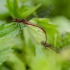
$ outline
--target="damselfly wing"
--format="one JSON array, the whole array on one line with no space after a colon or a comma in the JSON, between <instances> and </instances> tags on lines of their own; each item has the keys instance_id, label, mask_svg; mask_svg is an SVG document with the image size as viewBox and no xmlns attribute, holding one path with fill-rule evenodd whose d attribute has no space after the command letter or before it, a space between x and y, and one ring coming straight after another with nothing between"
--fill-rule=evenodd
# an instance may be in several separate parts
<instances>
[{"instance_id":1,"label":"damselfly wing","mask_svg":"<svg viewBox=\"0 0 70 70\"><path fill-rule=\"evenodd\" d=\"M36 18L34 17L41 18L47 18L50 14L54 8L54 6L52 5L47 6L49 7L45 7L39 10L40 11L35 11L37 12L33 14L26 19L28 20L34 18L32 17Z\"/></svg>"},{"instance_id":2,"label":"damselfly wing","mask_svg":"<svg viewBox=\"0 0 70 70\"><path fill-rule=\"evenodd\" d=\"M54 6L53 5L49 5L49 6L42 9L39 9L41 10L36 13L38 17L43 18L44 17L48 17L53 9L54 9Z\"/></svg>"},{"instance_id":3,"label":"damselfly wing","mask_svg":"<svg viewBox=\"0 0 70 70\"><path fill-rule=\"evenodd\" d=\"M22 22L26 27L28 31L28 32L32 40L34 40L35 43L37 44L41 44L41 43L43 41L45 44L47 40L46 31L44 30L44 28L41 27L34 24L32 24L26 21L25 19L22 19L20 20L20 19L14 19L14 22L18 22L18 23L21 23ZM40 12L37 13L38 16L40 17L44 17L46 15L46 16L49 16L50 13L53 10L54 7L51 5L48 8L48 10L47 9L44 9L44 10L42 9L40 10ZM41 13L41 12L43 12ZM47 10L47 11L46 10ZM43 14L42 13L43 13Z\"/></svg>"}]
</instances>

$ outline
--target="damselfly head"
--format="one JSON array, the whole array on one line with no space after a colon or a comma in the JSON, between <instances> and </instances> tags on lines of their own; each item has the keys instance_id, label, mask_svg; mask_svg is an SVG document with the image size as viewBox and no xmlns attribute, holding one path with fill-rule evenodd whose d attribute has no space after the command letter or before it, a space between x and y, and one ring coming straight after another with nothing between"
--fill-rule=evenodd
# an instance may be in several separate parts
<instances>
[{"instance_id":1,"label":"damselfly head","mask_svg":"<svg viewBox=\"0 0 70 70\"><path fill-rule=\"evenodd\" d=\"M16 18L14 18L14 22L18 22L18 19Z\"/></svg>"}]
</instances>

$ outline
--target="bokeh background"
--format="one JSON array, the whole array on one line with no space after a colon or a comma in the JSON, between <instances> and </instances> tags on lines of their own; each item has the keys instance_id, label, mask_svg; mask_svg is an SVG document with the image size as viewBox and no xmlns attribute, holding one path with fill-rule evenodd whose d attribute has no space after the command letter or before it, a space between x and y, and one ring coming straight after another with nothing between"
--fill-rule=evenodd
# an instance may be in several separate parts
<instances>
[{"instance_id":1,"label":"bokeh background","mask_svg":"<svg viewBox=\"0 0 70 70\"><path fill-rule=\"evenodd\" d=\"M0 0L0 70L70 70L70 0ZM14 21L13 20L14 18L19 18L19 19L22 19L23 18L29 21L30 23L32 23L32 24L36 24L43 27L47 33L47 40L46 40L46 37L41 36L41 34L43 34L43 32L37 33L36 31L34 32L34 30L36 30L36 29L41 29L37 27L33 27L34 26L30 27L31 29L30 29L32 33L35 33L36 34L36 37L35 38L33 38L29 36L29 33L27 32L26 28L25 29L23 24L19 25L22 27L20 31L19 27L17 27L15 28ZM44 45L41 45L41 42L42 40L46 40L47 43L50 43L52 46L53 49L50 49L48 48L46 49L44 48ZM33 41L36 42L36 43L39 42L40 43L35 45L34 43L32 43ZM56 49L56 51L53 50L53 49ZM37 40L37 42L35 41L35 39ZM58 53L55 52L58 51ZM32 34L31 36L34 35ZM42 18L41 16L43 16ZM36 39L36 37L38 38Z\"/></svg>"},{"instance_id":2,"label":"bokeh background","mask_svg":"<svg viewBox=\"0 0 70 70\"><path fill-rule=\"evenodd\" d=\"M46 7L50 5L53 5L55 7L53 11L54 12L51 12L50 16L54 17L57 16L64 16L69 19L70 19L70 3L69 5L70 1L68 0L63 0L65 1L61 0L63 1L50 0L49 1L47 0L19 0L23 3L21 4L25 4L29 6L35 6L39 4L42 4L42 7ZM1 16L0 17L1 20L2 18L10 16L6 7L5 8L6 2L6 0L2 0L0 3L1 7L0 5L0 15L3 15ZM46 8L46 10L47 10L47 9ZM4 15L6 16L3 16Z\"/></svg>"}]
</instances>

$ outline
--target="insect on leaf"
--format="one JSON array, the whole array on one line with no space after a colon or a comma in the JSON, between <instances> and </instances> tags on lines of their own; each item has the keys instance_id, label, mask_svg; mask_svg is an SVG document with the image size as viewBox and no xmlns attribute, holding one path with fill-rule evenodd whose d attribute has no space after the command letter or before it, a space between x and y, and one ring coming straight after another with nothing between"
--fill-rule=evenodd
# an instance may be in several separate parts
<instances>
[{"instance_id":1,"label":"insect on leaf","mask_svg":"<svg viewBox=\"0 0 70 70\"><path fill-rule=\"evenodd\" d=\"M40 28L35 26L27 25L27 29L31 39L35 45L36 44L42 45L41 44L42 41L46 42L46 35L44 31Z\"/></svg>"}]
</instances>

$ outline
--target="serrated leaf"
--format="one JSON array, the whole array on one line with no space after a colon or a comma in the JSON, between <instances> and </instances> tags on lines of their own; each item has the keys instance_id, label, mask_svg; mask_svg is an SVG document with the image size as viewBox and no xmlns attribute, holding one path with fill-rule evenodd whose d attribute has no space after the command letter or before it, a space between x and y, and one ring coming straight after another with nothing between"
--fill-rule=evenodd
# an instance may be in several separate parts
<instances>
[{"instance_id":1,"label":"serrated leaf","mask_svg":"<svg viewBox=\"0 0 70 70\"><path fill-rule=\"evenodd\" d=\"M35 6L37 7L32 7L26 10L21 12L20 10L20 15L22 18L26 18L36 11L40 6L40 5ZM24 10L23 8L22 10Z\"/></svg>"},{"instance_id":2,"label":"serrated leaf","mask_svg":"<svg viewBox=\"0 0 70 70\"><path fill-rule=\"evenodd\" d=\"M19 28L18 27L14 27L16 26L12 23L8 24L4 24L5 23L1 22L0 23L4 23L0 25L0 66L5 60L6 62L6 60L11 52L12 52L12 49L11 49L14 45L14 37L19 34ZM3 28L2 26L3 25Z\"/></svg>"},{"instance_id":3,"label":"serrated leaf","mask_svg":"<svg viewBox=\"0 0 70 70\"><path fill-rule=\"evenodd\" d=\"M18 0L13 1L15 0L10 1L12 0L7 0L7 5L6 6L8 9L10 14L13 18L17 17L22 18L26 18L36 11L40 6L41 5L37 5L36 7L28 7L21 5L22 6L18 6L19 2L17 2Z\"/></svg>"},{"instance_id":4,"label":"serrated leaf","mask_svg":"<svg viewBox=\"0 0 70 70\"><path fill-rule=\"evenodd\" d=\"M30 36L31 39L32 37L32 41L35 41L33 42L40 45L42 41L45 42L46 42L46 35L44 31L40 28L35 26L27 25L27 29Z\"/></svg>"},{"instance_id":5,"label":"serrated leaf","mask_svg":"<svg viewBox=\"0 0 70 70\"><path fill-rule=\"evenodd\" d=\"M35 18L29 21L31 23L39 24L39 26L43 27L46 32L47 38L47 42L51 43L53 46L60 46L58 45L57 44L59 40L60 39L58 35L59 35L57 29L56 30L56 25L55 25L51 22L50 21L48 18ZM43 38L45 38L44 36ZM39 36L40 36L40 35L39 34Z\"/></svg>"}]
</instances>

